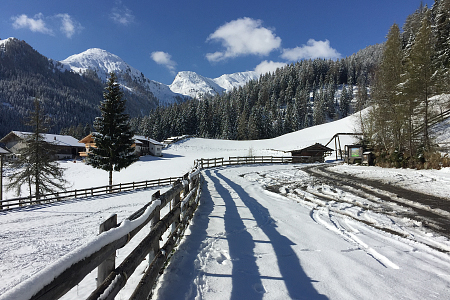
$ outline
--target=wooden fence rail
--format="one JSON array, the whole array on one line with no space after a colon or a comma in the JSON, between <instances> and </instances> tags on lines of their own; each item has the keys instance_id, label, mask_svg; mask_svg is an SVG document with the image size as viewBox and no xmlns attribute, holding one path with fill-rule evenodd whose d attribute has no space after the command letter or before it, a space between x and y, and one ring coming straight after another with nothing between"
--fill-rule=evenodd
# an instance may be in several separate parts
<instances>
[{"instance_id":1,"label":"wooden fence rail","mask_svg":"<svg viewBox=\"0 0 450 300\"><path fill-rule=\"evenodd\" d=\"M433 117L429 118L428 123L428 127L430 127L430 128L435 125L447 118L450 117L450 109L445 111L444 111ZM425 124L421 124L414 129L414 131L413 135L416 136L420 134L421 134L424 129Z\"/></svg>"},{"instance_id":2,"label":"wooden fence rail","mask_svg":"<svg viewBox=\"0 0 450 300\"><path fill-rule=\"evenodd\" d=\"M196 160L196 164L201 168L206 168L226 166L246 164L250 164L273 163L292 163L294 158L290 156L288 157L280 156L282 157L268 156L249 156L247 157L229 157L228 159L220 158L203 158Z\"/></svg>"},{"instance_id":3,"label":"wooden fence rail","mask_svg":"<svg viewBox=\"0 0 450 300\"><path fill-rule=\"evenodd\" d=\"M148 255L153 253L147 269L133 295L132 299L147 299L157 278L183 233L198 204L200 192L200 169L197 168L176 181L170 189L161 195L159 191L154 193L150 202L127 218L123 223L114 226L114 216L106 221L109 225L102 224L101 227L113 227L108 231L104 232L91 242L77 249L76 253L86 253L83 257L69 256L68 260L59 261L46 275L46 268L38 275L48 282L40 282L44 287L28 297L23 295L23 291L32 286L33 282L32 278L21 283L21 288L11 290L0 297L2 299L24 299L43 300L58 299L79 283L88 274L100 265L99 272L109 272L105 274L99 274L98 278L105 278L91 294L87 299L113 299L124 286L127 280ZM117 250L125 246L148 222L151 222L151 229L149 233L118 267L114 268L114 263L107 263L106 268L104 263L114 258ZM159 242L168 228L172 229L163 247L159 249ZM171 208L168 213L160 219L161 209L171 202ZM55 270L63 270L54 275Z\"/></svg>"},{"instance_id":4,"label":"wooden fence rail","mask_svg":"<svg viewBox=\"0 0 450 300\"><path fill-rule=\"evenodd\" d=\"M121 183L110 186L109 185L89 188L83 189L63 191L41 195L38 199L35 195L24 197L1 200L0 203L0 210L4 210L16 208L30 205L43 204L79 198L103 195L107 194L116 193L135 190L172 184L182 177L170 177L159 179L142 181L138 182L125 183Z\"/></svg>"}]
</instances>

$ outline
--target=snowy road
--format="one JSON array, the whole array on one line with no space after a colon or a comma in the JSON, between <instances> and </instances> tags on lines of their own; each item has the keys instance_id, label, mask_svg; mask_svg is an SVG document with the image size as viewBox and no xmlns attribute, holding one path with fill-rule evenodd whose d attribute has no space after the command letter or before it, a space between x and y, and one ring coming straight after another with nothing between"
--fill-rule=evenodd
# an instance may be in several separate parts
<instances>
[{"instance_id":1,"label":"snowy road","mask_svg":"<svg viewBox=\"0 0 450 300\"><path fill-rule=\"evenodd\" d=\"M445 299L450 297L450 258L444 249L450 250L448 240L434 235L431 231L412 220L381 213L370 207L383 207L388 211L409 209L397 204L389 205L374 197L366 199L338 188L317 182L298 166L260 166L204 170L205 183L202 201L189 232L162 278L155 292L157 299ZM327 201L314 195L318 191L329 196L333 195L347 201Z\"/></svg>"}]
</instances>

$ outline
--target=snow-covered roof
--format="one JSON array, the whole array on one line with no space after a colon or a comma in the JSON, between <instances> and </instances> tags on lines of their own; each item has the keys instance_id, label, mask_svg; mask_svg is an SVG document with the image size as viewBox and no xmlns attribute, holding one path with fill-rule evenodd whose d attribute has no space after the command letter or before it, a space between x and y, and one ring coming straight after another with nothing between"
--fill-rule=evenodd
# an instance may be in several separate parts
<instances>
[{"instance_id":1,"label":"snow-covered roof","mask_svg":"<svg viewBox=\"0 0 450 300\"><path fill-rule=\"evenodd\" d=\"M0 148L0 154L8 154L11 153L7 150L1 147Z\"/></svg>"},{"instance_id":2,"label":"snow-covered roof","mask_svg":"<svg viewBox=\"0 0 450 300\"><path fill-rule=\"evenodd\" d=\"M44 137L46 142L51 143L55 145L61 146L78 147L84 148L86 146L82 143L78 143L80 142L75 138L71 136L66 135L48 134L42 134ZM23 139L28 135L33 134L30 132L12 131L11 133Z\"/></svg>"},{"instance_id":3,"label":"snow-covered roof","mask_svg":"<svg viewBox=\"0 0 450 300\"><path fill-rule=\"evenodd\" d=\"M153 139L145 137L146 136L135 135L134 138L135 140L146 141L147 141L153 144L154 145L158 145L163 146L163 143L157 141Z\"/></svg>"}]
</instances>

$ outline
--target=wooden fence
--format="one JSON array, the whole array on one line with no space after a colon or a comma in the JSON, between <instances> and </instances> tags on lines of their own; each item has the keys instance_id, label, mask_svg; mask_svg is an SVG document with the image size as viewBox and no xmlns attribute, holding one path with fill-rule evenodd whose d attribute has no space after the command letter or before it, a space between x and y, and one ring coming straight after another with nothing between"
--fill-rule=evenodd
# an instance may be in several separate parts
<instances>
[{"instance_id":1,"label":"wooden fence","mask_svg":"<svg viewBox=\"0 0 450 300\"><path fill-rule=\"evenodd\" d=\"M110 186L109 185L105 186L95 187L83 189L63 191L41 195L38 199L35 194L31 196L1 200L0 203L0 210L4 210L16 208L30 205L43 204L85 197L96 196L113 193L116 193L141 189L165 185L169 185L180 179L182 177L171 177L162 179L148 180L139 182L121 183Z\"/></svg>"},{"instance_id":2,"label":"wooden fence","mask_svg":"<svg viewBox=\"0 0 450 300\"><path fill-rule=\"evenodd\" d=\"M196 164L201 168L206 168L226 166L246 164L250 164L273 163L292 163L294 158L290 156L288 157L260 156L250 156L248 157L229 157L228 159L222 158L206 158L208 159L203 158L196 160Z\"/></svg>"},{"instance_id":3,"label":"wooden fence","mask_svg":"<svg viewBox=\"0 0 450 300\"><path fill-rule=\"evenodd\" d=\"M447 118L450 117L450 109L445 111L444 111L433 117L429 118L428 123L428 127L430 128L438 123L443 121ZM416 136L422 133L424 129L425 124L421 124L415 128L414 131L413 135Z\"/></svg>"},{"instance_id":4,"label":"wooden fence","mask_svg":"<svg viewBox=\"0 0 450 300\"><path fill-rule=\"evenodd\" d=\"M200 169L196 169L174 183L171 189L162 194L158 191L154 193L150 202L130 216L121 224L115 225L116 215L101 224L101 231L110 229L97 237L95 241L77 249L76 253L87 253L81 258L73 258L77 261L64 261L53 269L62 270L57 274L50 270L48 274L39 274L43 278L48 278L49 282L41 283L45 286L31 297L24 297L22 293L30 283L26 281L21 283L22 287L4 295L5 299L58 299L79 283L85 276L98 267L98 276L97 289L86 299L113 299L125 285L131 275L147 256L149 257L149 264L139 283L130 299L147 299L158 276L166 263L184 231L197 206L200 193ZM117 250L125 246L147 223L151 223L151 230L135 249L131 251L122 263L117 268L114 261ZM171 228L169 235L161 249L159 242L168 228ZM171 210L161 218L161 209L171 202Z\"/></svg>"},{"instance_id":5,"label":"wooden fence","mask_svg":"<svg viewBox=\"0 0 450 300\"><path fill-rule=\"evenodd\" d=\"M123 223L117 224L117 215L112 216L100 225L100 235L93 241L77 249L76 253L86 253L83 257L70 256L48 271L42 270L50 274L38 274L47 282L42 282L43 288L31 295L26 297L21 293L27 289L27 285L33 284L33 277L21 283L21 288L13 289L0 297L5 299L46 300L58 299L80 283L88 273L98 267L97 287L87 299L91 300L98 299L112 300L125 285L128 279L142 262L148 257L148 265L130 299L150 299L154 284L170 258L172 251L180 240L199 203L201 174L200 170L204 168L247 164L270 163L291 163L293 157L252 156L248 157L213 158L196 160L194 170L181 177L122 184L112 186L112 192L128 191L158 185L173 183L172 187L161 195L159 190L153 194L150 202L130 216ZM37 201L56 201L83 196L93 196L101 194L110 193L110 186L72 191L65 195L57 194L45 199L32 200L25 198L28 202L22 202L33 204ZM133 249L118 267L115 266L116 251L124 246L148 224L152 225L150 231L142 240L137 247ZM163 246L160 249L160 240L170 227L170 230ZM161 217L161 210L170 203L170 211ZM130 222L134 222L134 226L129 226ZM55 275L55 269L60 271ZM7 202L13 199L1 201Z\"/></svg>"}]
</instances>

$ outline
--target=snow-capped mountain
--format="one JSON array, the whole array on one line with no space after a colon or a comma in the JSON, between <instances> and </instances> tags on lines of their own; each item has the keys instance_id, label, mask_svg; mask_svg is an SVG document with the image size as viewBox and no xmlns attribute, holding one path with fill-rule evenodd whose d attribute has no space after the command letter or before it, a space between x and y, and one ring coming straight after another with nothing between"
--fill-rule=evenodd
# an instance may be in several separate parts
<instances>
[{"instance_id":1,"label":"snow-capped mountain","mask_svg":"<svg viewBox=\"0 0 450 300\"><path fill-rule=\"evenodd\" d=\"M253 71L248 71L244 72L239 72L231 74L225 74L217 78L213 79L213 81L226 90L226 92L232 91L233 89L244 85L248 82L252 80L257 80L259 77L257 72Z\"/></svg>"},{"instance_id":2,"label":"snow-capped mountain","mask_svg":"<svg viewBox=\"0 0 450 300\"><path fill-rule=\"evenodd\" d=\"M143 73L128 64L118 56L101 49L93 48L78 54L73 55L62 61L59 62L74 72L82 74L88 70L93 70L102 81L106 81L110 72L115 72L119 81L123 88L135 93L141 93L151 92L159 101L159 103L164 105L174 103L181 101L185 98L184 95L173 92L167 85L146 78Z\"/></svg>"},{"instance_id":3,"label":"snow-capped mountain","mask_svg":"<svg viewBox=\"0 0 450 300\"><path fill-rule=\"evenodd\" d=\"M230 74L226 74L214 79L201 76L194 72L188 71L182 71L177 74L173 82L169 87L173 92L201 99L206 96L220 94L231 91L233 88L241 86L250 81L258 78L258 74L253 71L241 72Z\"/></svg>"},{"instance_id":4,"label":"snow-capped mountain","mask_svg":"<svg viewBox=\"0 0 450 300\"><path fill-rule=\"evenodd\" d=\"M138 70L134 68L129 65L118 56L101 49L97 48L93 48L85 51L79 54L75 54L60 62L64 65L68 66L74 71L78 73L84 73L88 69L95 71L99 77L102 81L106 81L110 72L123 73L127 73L134 77L138 77L142 74Z\"/></svg>"},{"instance_id":5,"label":"snow-capped mountain","mask_svg":"<svg viewBox=\"0 0 450 300\"><path fill-rule=\"evenodd\" d=\"M0 53L5 51L6 45L8 43L11 41L15 40L15 39L11 37L3 40L0 40Z\"/></svg>"},{"instance_id":6,"label":"snow-capped mountain","mask_svg":"<svg viewBox=\"0 0 450 300\"><path fill-rule=\"evenodd\" d=\"M188 71L182 71L177 74L173 82L169 87L174 92L182 94L187 95L193 98L195 97L201 99L206 95L212 95L224 93L225 89L220 86L211 79L201 76L194 72Z\"/></svg>"},{"instance_id":7,"label":"snow-capped mountain","mask_svg":"<svg viewBox=\"0 0 450 300\"><path fill-rule=\"evenodd\" d=\"M159 100L160 104L168 104L183 101L186 95L187 97L201 99L206 96L220 94L231 90L236 87L242 86L250 80L257 79L258 75L255 71L242 72L231 74L226 74L214 79L204 77L194 72L188 71L179 72L170 86L146 78L143 73L128 64L118 56L101 49L93 48L85 51L79 54L75 54L60 62L64 66L61 68L70 70L82 74L89 70L94 71L102 81L106 81L110 72L114 72L118 75L119 82L123 87L131 92L140 93L138 92L149 91Z\"/></svg>"}]
</instances>

